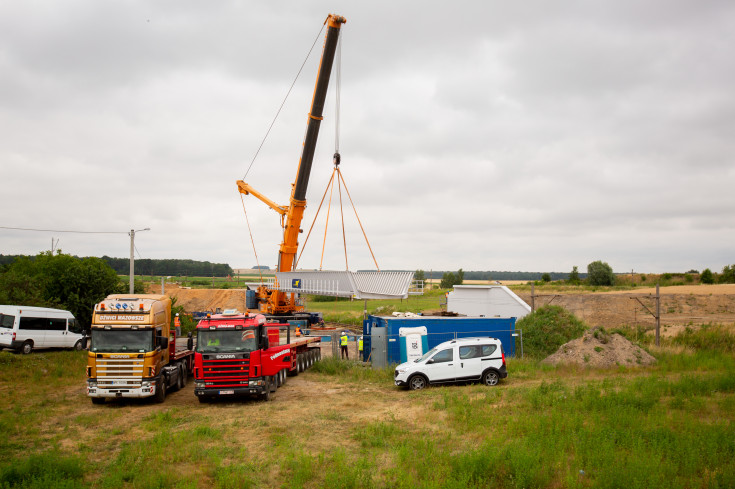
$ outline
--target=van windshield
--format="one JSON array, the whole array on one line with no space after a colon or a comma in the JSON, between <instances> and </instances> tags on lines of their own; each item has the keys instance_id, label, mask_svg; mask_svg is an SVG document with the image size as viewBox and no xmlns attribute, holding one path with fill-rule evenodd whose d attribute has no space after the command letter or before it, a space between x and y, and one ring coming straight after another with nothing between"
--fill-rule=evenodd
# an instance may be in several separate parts
<instances>
[{"instance_id":1,"label":"van windshield","mask_svg":"<svg viewBox=\"0 0 735 489\"><path fill-rule=\"evenodd\" d=\"M124 351L145 352L153 350L153 340L154 336L152 330L92 330L90 351L97 352L120 352Z\"/></svg>"},{"instance_id":2,"label":"van windshield","mask_svg":"<svg viewBox=\"0 0 735 489\"><path fill-rule=\"evenodd\" d=\"M0 314L0 327L12 329L14 324L15 318L16 317L12 315Z\"/></svg>"},{"instance_id":3,"label":"van windshield","mask_svg":"<svg viewBox=\"0 0 735 489\"><path fill-rule=\"evenodd\" d=\"M422 357L415 360L413 361L416 363L421 362L426 360L431 356L437 351L436 348L433 348L422 356Z\"/></svg>"}]
</instances>

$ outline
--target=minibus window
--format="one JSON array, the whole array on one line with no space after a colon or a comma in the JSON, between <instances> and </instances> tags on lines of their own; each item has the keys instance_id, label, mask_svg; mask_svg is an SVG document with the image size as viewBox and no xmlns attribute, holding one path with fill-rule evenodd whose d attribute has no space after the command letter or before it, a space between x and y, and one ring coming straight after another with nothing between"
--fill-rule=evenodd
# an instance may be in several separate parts
<instances>
[{"instance_id":1,"label":"minibus window","mask_svg":"<svg viewBox=\"0 0 735 489\"><path fill-rule=\"evenodd\" d=\"M21 316L20 320L19 329L25 330L29 330L40 331L48 329L49 321L48 319L23 316Z\"/></svg>"},{"instance_id":2,"label":"minibus window","mask_svg":"<svg viewBox=\"0 0 735 489\"><path fill-rule=\"evenodd\" d=\"M59 331L65 331L66 329L66 319L50 319L49 321L50 323L48 327L48 330Z\"/></svg>"},{"instance_id":3,"label":"minibus window","mask_svg":"<svg viewBox=\"0 0 735 489\"><path fill-rule=\"evenodd\" d=\"M16 317L12 315L0 314L0 327L8 328L12 329L14 324L15 318Z\"/></svg>"},{"instance_id":4,"label":"minibus window","mask_svg":"<svg viewBox=\"0 0 735 489\"><path fill-rule=\"evenodd\" d=\"M82 329L80 325L76 320L77 319L68 319L68 328L69 332L75 333L78 334L82 334Z\"/></svg>"}]
</instances>

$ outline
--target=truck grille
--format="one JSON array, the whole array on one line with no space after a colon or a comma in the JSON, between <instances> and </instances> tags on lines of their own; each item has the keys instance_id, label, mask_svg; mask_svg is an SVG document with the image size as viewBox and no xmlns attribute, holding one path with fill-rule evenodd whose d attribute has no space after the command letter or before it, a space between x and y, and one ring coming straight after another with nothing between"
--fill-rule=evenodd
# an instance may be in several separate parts
<instances>
[{"instance_id":1,"label":"truck grille","mask_svg":"<svg viewBox=\"0 0 735 489\"><path fill-rule=\"evenodd\" d=\"M202 363L203 375L203 379L207 388L234 387L240 386L248 384L249 358L241 359L212 360L204 359Z\"/></svg>"},{"instance_id":2,"label":"truck grille","mask_svg":"<svg viewBox=\"0 0 735 489\"><path fill-rule=\"evenodd\" d=\"M97 383L100 388L140 387L143 374L143 359L126 359L96 358Z\"/></svg>"}]
</instances>

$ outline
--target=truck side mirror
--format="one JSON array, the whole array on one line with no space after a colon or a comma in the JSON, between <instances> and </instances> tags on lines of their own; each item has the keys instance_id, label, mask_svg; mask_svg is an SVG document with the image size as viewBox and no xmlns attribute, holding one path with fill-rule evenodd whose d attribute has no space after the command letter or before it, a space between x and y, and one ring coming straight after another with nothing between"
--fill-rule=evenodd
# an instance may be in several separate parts
<instances>
[{"instance_id":1,"label":"truck side mirror","mask_svg":"<svg viewBox=\"0 0 735 489\"><path fill-rule=\"evenodd\" d=\"M167 349L169 345L169 339L166 337L160 336L162 337L158 337L159 339L159 344L162 350L163 349Z\"/></svg>"},{"instance_id":2,"label":"truck side mirror","mask_svg":"<svg viewBox=\"0 0 735 489\"><path fill-rule=\"evenodd\" d=\"M188 337L187 342L187 349L189 350L193 350L193 339L192 332L189 332L187 336Z\"/></svg>"}]
</instances>

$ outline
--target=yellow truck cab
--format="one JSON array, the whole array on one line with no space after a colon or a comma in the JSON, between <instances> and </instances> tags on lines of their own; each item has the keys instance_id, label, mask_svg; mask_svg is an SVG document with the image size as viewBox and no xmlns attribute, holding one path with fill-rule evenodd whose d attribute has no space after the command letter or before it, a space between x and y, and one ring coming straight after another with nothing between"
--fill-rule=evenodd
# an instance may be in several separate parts
<instances>
[{"instance_id":1,"label":"yellow truck cab","mask_svg":"<svg viewBox=\"0 0 735 489\"><path fill-rule=\"evenodd\" d=\"M138 398L155 396L157 402L163 402L168 387L182 388L192 369L193 351L186 347L176 348L176 338L170 338L171 300L165 295L139 295L118 294L109 296L94 307L87 367L87 394L95 404L105 403L105 398Z\"/></svg>"}]
</instances>

